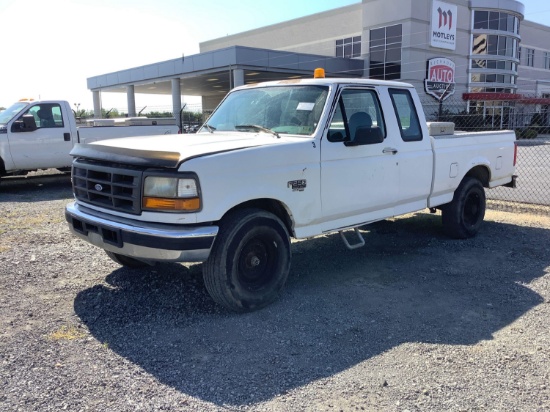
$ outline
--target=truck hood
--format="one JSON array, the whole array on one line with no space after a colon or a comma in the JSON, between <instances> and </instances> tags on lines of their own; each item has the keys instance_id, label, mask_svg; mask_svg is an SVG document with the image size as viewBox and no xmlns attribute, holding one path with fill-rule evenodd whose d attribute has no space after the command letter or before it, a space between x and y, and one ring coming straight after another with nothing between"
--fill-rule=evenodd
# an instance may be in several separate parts
<instances>
[{"instance_id":1,"label":"truck hood","mask_svg":"<svg viewBox=\"0 0 550 412\"><path fill-rule=\"evenodd\" d=\"M283 137L279 138L268 133L221 132L203 133L189 135L169 135L130 137L104 140L87 144L76 144L70 154L74 157L80 157L97 160L110 161L123 164L129 164L141 166L176 167L183 162L192 158L212 154L260 146L277 144L297 138Z\"/></svg>"}]
</instances>

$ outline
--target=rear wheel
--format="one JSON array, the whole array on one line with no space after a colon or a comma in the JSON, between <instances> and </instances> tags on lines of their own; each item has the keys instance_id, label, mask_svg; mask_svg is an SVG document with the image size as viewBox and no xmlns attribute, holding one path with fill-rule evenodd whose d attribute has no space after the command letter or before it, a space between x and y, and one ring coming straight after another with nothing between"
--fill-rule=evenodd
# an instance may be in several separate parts
<instances>
[{"instance_id":1,"label":"rear wheel","mask_svg":"<svg viewBox=\"0 0 550 412\"><path fill-rule=\"evenodd\" d=\"M122 255L109 251L105 250L106 253L112 260L121 265L129 268L134 269L142 268L148 266L148 264L142 261L126 256Z\"/></svg>"},{"instance_id":2,"label":"rear wheel","mask_svg":"<svg viewBox=\"0 0 550 412\"><path fill-rule=\"evenodd\" d=\"M452 202L442 207L442 220L445 232L451 237L461 239L469 238L476 235L483 221L486 208L486 198L484 189L481 183L478 179L471 177L465 177L456 190Z\"/></svg>"},{"instance_id":3,"label":"rear wheel","mask_svg":"<svg viewBox=\"0 0 550 412\"><path fill-rule=\"evenodd\" d=\"M221 223L219 232L212 249L210 256L203 266L203 273L205 285L212 298L219 304L232 311L239 312L253 311L266 306L277 299L288 277L291 256L289 234L283 222L276 216L271 213L257 209L244 209L232 212L225 217Z\"/></svg>"}]
</instances>

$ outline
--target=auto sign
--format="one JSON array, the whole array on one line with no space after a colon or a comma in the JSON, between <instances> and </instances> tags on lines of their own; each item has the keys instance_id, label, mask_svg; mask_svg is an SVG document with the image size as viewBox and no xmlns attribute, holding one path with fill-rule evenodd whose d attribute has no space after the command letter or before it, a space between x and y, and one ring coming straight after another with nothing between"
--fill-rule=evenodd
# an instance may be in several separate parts
<instances>
[{"instance_id":1,"label":"auto sign","mask_svg":"<svg viewBox=\"0 0 550 412\"><path fill-rule=\"evenodd\" d=\"M455 88L455 81L454 77L455 73L455 64L452 60L445 58L439 57L428 60L427 77L425 80L425 91L434 97L439 101L443 101L451 95L454 94Z\"/></svg>"}]
</instances>

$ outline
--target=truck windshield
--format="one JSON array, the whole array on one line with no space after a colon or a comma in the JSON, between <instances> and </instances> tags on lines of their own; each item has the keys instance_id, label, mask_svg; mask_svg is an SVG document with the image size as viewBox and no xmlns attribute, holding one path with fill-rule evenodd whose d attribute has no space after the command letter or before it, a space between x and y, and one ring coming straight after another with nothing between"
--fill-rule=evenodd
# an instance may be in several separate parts
<instances>
[{"instance_id":1,"label":"truck windshield","mask_svg":"<svg viewBox=\"0 0 550 412\"><path fill-rule=\"evenodd\" d=\"M269 131L280 134L312 135L316 129L328 95L328 86L298 85L289 86L271 86L240 90L230 93L209 119L200 131L202 133L211 133L221 131L241 131L248 132Z\"/></svg>"},{"instance_id":2,"label":"truck windshield","mask_svg":"<svg viewBox=\"0 0 550 412\"><path fill-rule=\"evenodd\" d=\"M28 104L23 102L17 102L0 113L0 125L6 125L11 119L22 111Z\"/></svg>"}]
</instances>

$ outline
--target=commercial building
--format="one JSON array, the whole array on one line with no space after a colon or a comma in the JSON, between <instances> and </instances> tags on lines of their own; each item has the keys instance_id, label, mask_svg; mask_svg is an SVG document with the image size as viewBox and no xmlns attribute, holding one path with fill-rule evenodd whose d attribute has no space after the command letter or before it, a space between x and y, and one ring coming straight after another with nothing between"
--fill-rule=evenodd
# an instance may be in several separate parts
<instances>
[{"instance_id":1,"label":"commercial building","mask_svg":"<svg viewBox=\"0 0 550 412\"><path fill-rule=\"evenodd\" d=\"M508 115L516 103L529 97L533 103L546 108L550 101L550 27L524 20L525 8L521 2L512 0L364 0L356 4L201 43L200 54L88 78L88 88L94 92L94 109L99 113L99 90L127 92L129 114L135 114L134 93L172 94L174 114L181 110L181 94L202 96L203 110L212 110L232 87L248 83L278 79L310 77L315 67L324 67L329 77L365 77L409 82L415 85L420 95L442 101L453 95L462 97L466 109L486 115Z\"/></svg>"}]
</instances>

